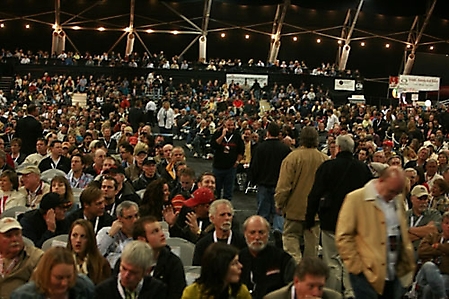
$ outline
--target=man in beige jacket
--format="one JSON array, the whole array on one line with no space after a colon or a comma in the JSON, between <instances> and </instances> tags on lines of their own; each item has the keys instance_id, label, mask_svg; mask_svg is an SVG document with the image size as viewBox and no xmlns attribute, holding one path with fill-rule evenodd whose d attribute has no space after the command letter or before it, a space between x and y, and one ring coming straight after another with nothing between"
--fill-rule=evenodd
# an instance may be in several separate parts
<instances>
[{"instance_id":1,"label":"man in beige jacket","mask_svg":"<svg viewBox=\"0 0 449 299\"><path fill-rule=\"evenodd\" d=\"M367 299L387 298L391 299L402 298L406 286L411 283L412 273L415 266L413 248L408 235L408 228L405 216L402 193L405 185L405 176L401 168L391 166L382 172L378 179L371 180L362 188L348 194L345 199L340 212L336 230L336 244L340 255L349 273L355 297Z\"/></svg>"},{"instance_id":2,"label":"man in beige jacket","mask_svg":"<svg viewBox=\"0 0 449 299\"><path fill-rule=\"evenodd\" d=\"M284 250L288 253L299 263L302 257L300 246L301 237L304 237L305 248L304 253L305 256L317 256L317 248L318 244L319 230L317 226L309 230L304 229L305 217L307 206L308 196L313 185L316 171L321 164L327 159L326 155L317 150L318 142L318 135L317 130L313 127L306 126L302 129L300 137L300 147L289 154L283 161L281 166L280 173L275 192L275 202L276 208L281 210L285 218L283 236L283 244Z\"/></svg>"}]
</instances>

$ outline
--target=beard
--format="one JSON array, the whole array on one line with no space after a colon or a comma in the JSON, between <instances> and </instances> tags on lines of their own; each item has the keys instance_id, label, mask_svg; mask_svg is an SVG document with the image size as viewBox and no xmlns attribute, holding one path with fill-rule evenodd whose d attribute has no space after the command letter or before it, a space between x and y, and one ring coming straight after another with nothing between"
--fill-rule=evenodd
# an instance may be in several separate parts
<instances>
[{"instance_id":1,"label":"beard","mask_svg":"<svg viewBox=\"0 0 449 299\"><path fill-rule=\"evenodd\" d=\"M220 228L224 231L230 231L232 227L232 223L230 222L226 222L222 224Z\"/></svg>"},{"instance_id":2,"label":"beard","mask_svg":"<svg viewBox=\"0 0 449 299\"><path fill-rule=\"evenodd\" d=\"M262 241L254 241L250 243L248 243L248 248L253 251L258 252L262 251L267 245L268 244Z\"/></svg>"}]
</instances>

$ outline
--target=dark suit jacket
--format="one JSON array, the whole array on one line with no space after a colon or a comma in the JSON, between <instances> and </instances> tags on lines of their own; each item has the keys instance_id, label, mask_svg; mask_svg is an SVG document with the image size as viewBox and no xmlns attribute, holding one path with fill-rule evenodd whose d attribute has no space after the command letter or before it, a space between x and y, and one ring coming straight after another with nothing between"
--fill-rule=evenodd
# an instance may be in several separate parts
<instances>
[{"instance_id":1,"label":"dark suit jacket","mask_svg":"<svg viewBox=\"0 0 449 299\"><path fill-rule=\"evenodd\" d=\"M63 171L67 174L71 169L71 164L70 159L64 156L61 156L60 160L56 168ZM42 172L53 168L53 163L51 157L45 157L39 164L39 170Z\"/></svg>"},{"instance_id":2,"label":"dark suit jacket","mask_svg":"<svg viewBox=\"0 0 449 299\"><path fill-rule=\"evenodd\" d=\"M144 282L141 290L137 298L152 298L165 299L167 298L166 294L167 290L165 285L160 281L152 277L148 276L144 278ZM112 299L122 299L117 287L117 276L113 276L96 286L95 293L95 298L101 299L105 298Z\"/></svg>"},{"instance_id":3,"label":"dark suit jacket","mask_svg":"<svg viewBox=\"0 0 449 299\"><path fill-rule=\"evenodd\" d=\"M111 226L114 219L112 216L105 212L104 213L101 217L100 215L97 228L95 235L101 228ZM81 208L77 210L76 210L68 215L66 218L68 223L70 227L72 223L78 219L84 219L83 209ZM91 221L93 227L95 230L96 219L93 219L93 221Z\"/></svg>"},{"instance_id":4,"label":"dark suit jacket","mask_svg":"<svg viewBox=\"0 0 449 299\"><path fill-rule=\"evenodd\" d=\"M290 283L290 284L280 289L270 293L263 298L265 299L291 299L291 288L293 284L294 283ZM341 299L342 295L335 291L330 289L324 288L324 290L322 298L325 299Z\"/></svg>"},{"instance_id":5,"label":"dark suit jacket","mask_svg":"<svg viewBox=\"0 0 449 299\"><path fill-rule=\"evenodd\" d=\"M21 119L17 122L15 137L21 138L22 142L21 152L26 156L35 152L36 152L36 143L38 138L42 136L42 124L36 119L32 116L28 116Z\"/></svg>"}]
</instances>

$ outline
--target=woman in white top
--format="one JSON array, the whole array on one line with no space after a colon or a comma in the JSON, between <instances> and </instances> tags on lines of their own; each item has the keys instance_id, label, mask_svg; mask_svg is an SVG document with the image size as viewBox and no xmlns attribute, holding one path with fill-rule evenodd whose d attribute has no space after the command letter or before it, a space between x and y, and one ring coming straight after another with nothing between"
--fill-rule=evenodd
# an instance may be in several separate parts
<instances>
[{"instance_id":1,"label":"woman in white top","mask_svg":"<svg viewBox=\"0 0 449 299\"><path fill-rule=\"evenodd\" d=\"M25 206L26 202L26 198L23 194L18 192L19 182L17 173L11 170L4 170L0 175L0 214L6 210L13 207L18 206Z\"/></svg>"}]
</instances>

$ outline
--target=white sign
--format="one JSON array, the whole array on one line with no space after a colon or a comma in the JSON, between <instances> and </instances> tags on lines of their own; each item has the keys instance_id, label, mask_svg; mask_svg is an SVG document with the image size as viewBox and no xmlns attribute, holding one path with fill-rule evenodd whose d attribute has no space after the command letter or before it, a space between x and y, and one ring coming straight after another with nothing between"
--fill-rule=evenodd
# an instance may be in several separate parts
<instances>
[{"instance_id":1,"label":"white sign","mask_svg":"<svg viewBox=\"0 0 449 299\"><path fill-rule=\"evenodd\" d=\"M335 79L334 89L336 90L347 91L355 91L355 80L343 79Z\"/></svg>"},{"instance_id":2,"label":"white sign","mask_svg":"<svg viewBox=\"0 0 449 299\"><path fill-rule=\"evenodd\" d=\"M226 77L226 82L229 86L233 80L234 83L239 83L240 86L243 86L245 83L245 79L250 88L255 82L256 79L262 89L266 83L268 86L268 75L245 74L244 74L227 74Z\"/></svg>"},{"instance_id":3,"label":"white sign","mask_svg":"<svg viewBox=\"0 0 449 299\"><path fill-rule=\"evenodd\" d=\"M398 88L404 89L404 91L432 91L439 90L440 84L440 78L438 77L419 76L407 75L400 75L399 80Z\"/></svg>"}]
</instances>

